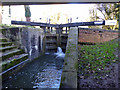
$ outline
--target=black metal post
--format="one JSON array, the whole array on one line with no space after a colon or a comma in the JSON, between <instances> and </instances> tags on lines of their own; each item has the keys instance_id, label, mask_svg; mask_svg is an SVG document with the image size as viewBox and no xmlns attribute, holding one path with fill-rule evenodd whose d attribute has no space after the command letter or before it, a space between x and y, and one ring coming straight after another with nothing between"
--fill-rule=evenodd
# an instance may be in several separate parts
<instances>
[{"instance_id":1,"label":"black metal post","mask_svg":"<svg viewBox=\"0 0 120 90\"><path fill-rule=\"evenodd\" d=\"M51 32L53 32L52 27L51 28Z\"/></svg>"},{"instance_id":2,"label":"black metal post","mask_svg":"<svg viewBox=\"0 0 120 90\"><path fill-rule=\"evenodd\" d=\"M67 33L67 26L66 28L66 35Z\"/></svg>"}]
</instances>

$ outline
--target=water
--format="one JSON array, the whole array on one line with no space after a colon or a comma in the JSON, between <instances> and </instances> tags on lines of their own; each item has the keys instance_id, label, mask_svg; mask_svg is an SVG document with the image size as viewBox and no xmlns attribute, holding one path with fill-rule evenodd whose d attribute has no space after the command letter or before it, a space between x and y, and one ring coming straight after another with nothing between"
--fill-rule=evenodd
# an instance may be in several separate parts
<instances>
[{"instance_id":1,"label":"water","mask_svg":"<svg viewBox=\"0 0 120 90\"><path fill-rule=\"evenodd\" d=\"M65 54L63 53L61 48L59 46L56 54L55 52L55 55L57 55L56 58L64 58L65 56Z\"/></svg>"},{"instance_id":2,"label":"water","mask_svg":"<svg viewBox=\"0 0 120 90\"><path fill-rule=\"evenodd\" d=\"M59 88L60 84L61 77L63 64L63 56L64 54L59 48L60 52L59 51L55 54L47 54L43 56L40 57L40 58L29 63L24 67L13 75L8 77L10 78L8 79L1 84L3 84L3 88ZM56 54L59 53L60 55Z\"/></svg>"}]
</instances>

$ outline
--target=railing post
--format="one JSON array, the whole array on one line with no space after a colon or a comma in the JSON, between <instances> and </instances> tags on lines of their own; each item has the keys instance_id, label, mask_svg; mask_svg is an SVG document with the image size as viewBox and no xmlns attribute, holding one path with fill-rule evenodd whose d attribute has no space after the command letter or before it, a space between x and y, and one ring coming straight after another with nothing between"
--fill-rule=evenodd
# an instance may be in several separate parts
<instances>
[{"instance_id":1,"label":"railing post","mask_svg":"<svg viewBox=\"0 0 120 90\"><path fill-rule=\"evenodd\" d=\"M51 32L53 32L52 27L51 28Z\"/></svg>"},{"instance_id":2,"label":"railing post","mask_svg":"<svg viewBox=\"0 0 120 90\"><path fill-rule=\"evenodd\" d=\"M68 27L69 29L70 31L70 27Z\"/></svg>"},{"instance_id":3,"label":"railing post","mask_svg":"<svg viewBox=\"0 0 120 90\"><path fill-rule=\"evenodd\" d=\"M67 26L66 28L66 35L67 33Z\"/></svg>"}]
</instances>

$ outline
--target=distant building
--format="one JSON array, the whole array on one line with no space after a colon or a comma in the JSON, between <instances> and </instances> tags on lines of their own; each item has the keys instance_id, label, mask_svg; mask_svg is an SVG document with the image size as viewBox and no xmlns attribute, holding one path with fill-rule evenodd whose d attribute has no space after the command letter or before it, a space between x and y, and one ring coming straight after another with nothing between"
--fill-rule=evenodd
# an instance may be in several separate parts
<instances>
[{"instance_id":1,"label":"distant building","mask_svg":"<svg viewBox=\"0 0 120 90\"><path fill-rule=\"evenodd\" d=\"M11 22L11 18L9 12L9 6L1 6L1 10L2 8L1 13L1 24L8 24L8 26Z\"/></svg>"},{"instance_id":2,"label":"distant building","mask_svg":"<svg viewBox=\"0 0 120 90\"><path fill-rule=\"evenodd\" d=\"M21 21L25 21L26 20L25 16L25 12L24 5L12 5L10 6L1 6L0 10L1 9L2 9L1 12L2 19L0 19L2 24L5 24L10 25L11 24L11 20Z\"/></svg>"}]
</instances>

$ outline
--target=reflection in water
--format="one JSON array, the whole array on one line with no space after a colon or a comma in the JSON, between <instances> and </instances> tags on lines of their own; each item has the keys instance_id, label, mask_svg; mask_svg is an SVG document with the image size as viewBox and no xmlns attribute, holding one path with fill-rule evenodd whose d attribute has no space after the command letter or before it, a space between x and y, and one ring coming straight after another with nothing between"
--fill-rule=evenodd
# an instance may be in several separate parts
<instances>
[{"instance_id":1,"label":"reflection in water","mask_svg":"<svg viewBox=\"0 0 120 90\"><path fill-rule=\"evenodd\" d=\"M10 78L8 79L1 84L3 84L3 88L59 88L61 77L62 70L63 64L63 58L56 58L56 55L52 54L49 54L42 56L38 59L31 62L24 67L13 75L8 77Z\"/></svg>"}]
</instances>

